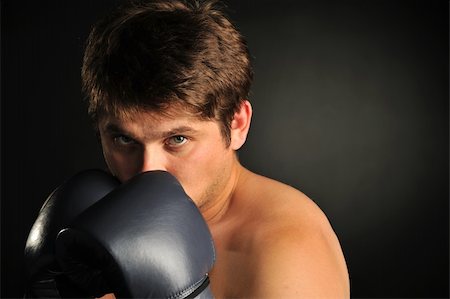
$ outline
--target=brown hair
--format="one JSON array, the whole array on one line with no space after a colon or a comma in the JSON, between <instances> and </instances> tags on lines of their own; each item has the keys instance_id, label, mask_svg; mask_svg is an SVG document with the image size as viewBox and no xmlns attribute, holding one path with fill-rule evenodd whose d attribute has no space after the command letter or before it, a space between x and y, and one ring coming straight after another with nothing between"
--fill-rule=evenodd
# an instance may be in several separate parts
<instances>
[{"instance_id":1,"label":"brown hair","mask_svg":"<svg viewBox=\"0 0 450 299\"><path fill-rule=\"evenodd\" d=\"M83 89L88 96L88 112L95 123L105 114L124 115L129 112L141 110L159 111L163 113L166 108L173 105L180 106L201 118L218 120L222 126L221 130L228 144L230 140L230 125L234 114L248 95L253 75L248 48L243 37L220 9L216 1L180 0L155 0L151 1L133 1L119 7L95 25L88 39L83 61L82 74Z\"/></svg>"}]
</instances>

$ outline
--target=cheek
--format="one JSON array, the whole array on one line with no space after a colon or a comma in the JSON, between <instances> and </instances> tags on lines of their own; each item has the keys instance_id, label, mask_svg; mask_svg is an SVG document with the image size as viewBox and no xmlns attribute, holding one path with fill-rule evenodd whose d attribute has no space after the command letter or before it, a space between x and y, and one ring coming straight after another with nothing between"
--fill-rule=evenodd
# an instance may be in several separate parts
<instances>
[{"instance_id":1,"label":"cheek","mask_svg":"<svg viewBox=\"0 0 450 299\"><path fill-rule=\"evenodd\" d=\"M173 174L177 177L187 193L196 203L210 187L217 182L218 178L223 176L227 171L230 158L230 150L225 149L220 142L211 142L216 146L203 146L196 149L187 160L180 161L179 165L183 166L173 169Z\"/></svg>"},{"instance_id":2,"label":"cheek","mask_svg":"<svg viewBox=\"0 0 450 299\"><path fill-rule=\"evenodd\" d=\"M112 174L118 178L121 182L125 182L132 177L137 173L136 164L132 157L118 154L117 152L111 151L106 147L106 149L104 146L103 151L104 158L107 165Z\"/></svg>"}]
</instances>

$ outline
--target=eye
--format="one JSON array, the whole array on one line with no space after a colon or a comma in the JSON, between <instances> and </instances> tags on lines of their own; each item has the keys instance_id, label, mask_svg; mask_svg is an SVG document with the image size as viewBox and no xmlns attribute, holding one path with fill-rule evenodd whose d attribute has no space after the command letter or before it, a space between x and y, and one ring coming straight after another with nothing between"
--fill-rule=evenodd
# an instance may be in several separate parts
<instances>
[{"instance_id":1,"label":"eye","mask_svg":"<svg viewBox=\"0 0 450 299\"><path fill-rule=\"evenodd\" d=\"M189 140L186 137L179 135L171 137L167 140L166 144L171 147L178 147L186 143Z\"/></svg>"},{"instance_id":2,"label":"eye","mask_svg":"<svg viewBox=\"0 0 450 299\"><path fill-rule=\"evenodd\" d=\"M125 135L116 135L118 136L114 136L113 139L114 143L118 145L124 146L132 144L134 144L134 140L131 138Z\"/></svg>"}]
</instances>

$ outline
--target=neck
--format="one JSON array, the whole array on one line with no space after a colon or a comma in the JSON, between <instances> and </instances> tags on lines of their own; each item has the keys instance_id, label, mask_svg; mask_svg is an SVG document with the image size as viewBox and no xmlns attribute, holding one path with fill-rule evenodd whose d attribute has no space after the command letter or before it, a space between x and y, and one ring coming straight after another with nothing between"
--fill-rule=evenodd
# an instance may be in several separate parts
<instances>
[{"instance_id":1,"label":"neck","mask_svg":"<svg viewBox=\"0 0 450 299\"><path fill-rule=\"evenodd\" d=\"M206 221L210 225L215 224L221 221L226 215L230 207L236 187L240 178L243 168L237 160L232 164L231 169L228 177L224 178L224 185L219 194L213 197L215 198L209 201L203 205L200 209L201 212Z\"/></svg>"}]
</instances>

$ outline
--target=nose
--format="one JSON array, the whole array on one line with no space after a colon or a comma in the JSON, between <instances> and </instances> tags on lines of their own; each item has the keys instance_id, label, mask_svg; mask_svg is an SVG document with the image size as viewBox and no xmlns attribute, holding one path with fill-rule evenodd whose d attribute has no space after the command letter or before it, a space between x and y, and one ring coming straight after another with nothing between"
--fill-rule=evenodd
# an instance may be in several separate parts
<instances>
[{"instance_id":1,"label":"nose","mask_svg":"<svg viewBox=\"0 0 450 299\"><path fill-rule=\"evenodd\" d=\"M166 156L162 150L146 148L142 151L140 167L140 172L159 170L167 171L166 167L167 163Z\"/></svg>"}]
</instances>

